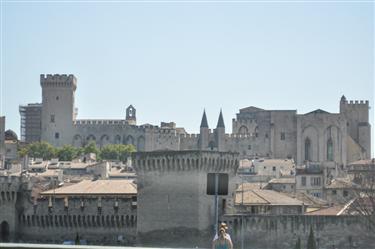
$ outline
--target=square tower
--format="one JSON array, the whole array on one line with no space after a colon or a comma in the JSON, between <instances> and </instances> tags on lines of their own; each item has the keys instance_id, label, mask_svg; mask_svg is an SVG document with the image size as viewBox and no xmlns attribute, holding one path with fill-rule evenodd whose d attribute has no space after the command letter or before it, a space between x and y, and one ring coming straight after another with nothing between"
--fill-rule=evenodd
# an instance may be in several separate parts
<instances>
[{"instance_id":1,"label":"square tower","mask_svg":"<svg viewBox=\"0 0 375 249\"><path fill-rule=\"evenodd\" d=\"M358 144L359 144L365 155L365 159L371 159L371 126L369 122L369 109L370 109L368 100L365 101L361 100L352 101L352 100L348 101L343 95L340 101L340 113L345 117L347 121L347 125L348 135Z\"/></svg>"},{"instance_id":2,"label":"square tower","mask_svg":"<svg viewBox=\"0 0 375 249\"><path fill-rule=\"evenodd\" d=\"M74 75L65 75L67 74L59 75L58 74L52 75L46 75L42 74L40 77L40 82L42 89L42 133L41 140L46 141L55 146L62 146L66 144L71 144L73 135L72 135L74 115L74 97L77 81Z\"/></svg>"}]
</instances>

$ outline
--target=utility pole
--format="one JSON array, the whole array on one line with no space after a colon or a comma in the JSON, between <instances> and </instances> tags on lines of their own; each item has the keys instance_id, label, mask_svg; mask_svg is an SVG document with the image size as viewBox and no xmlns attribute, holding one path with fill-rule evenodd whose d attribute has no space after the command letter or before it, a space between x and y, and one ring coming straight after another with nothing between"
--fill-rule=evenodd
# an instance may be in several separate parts
<instances>
[{"instance_id":1,"label":"utility pole","mask_svg":"<svg viewBox=\"0 0 375 249\"><path fill-rule=\"evenodd\" d=\"M215 177L215 227L214 231L215 229L215 234L218 234L218 190L219 180L219 176L216 172Z\"/></svg>"},{"instance_id":2,"label":"utility pole","mask_svg":"<svg viewBox=\"0 0 375 249\"><path fill-rule=\"evenodd\" d=\"M244 231L243 231L244 229L243 222L244 224L243 219L243 214L241 214L241 249L244 249ZM244 209L244 183L243 176L241 176L241 182L242 182L241 186L242 190L241 195L242 209Z\"/></svg>"}]
</instances>

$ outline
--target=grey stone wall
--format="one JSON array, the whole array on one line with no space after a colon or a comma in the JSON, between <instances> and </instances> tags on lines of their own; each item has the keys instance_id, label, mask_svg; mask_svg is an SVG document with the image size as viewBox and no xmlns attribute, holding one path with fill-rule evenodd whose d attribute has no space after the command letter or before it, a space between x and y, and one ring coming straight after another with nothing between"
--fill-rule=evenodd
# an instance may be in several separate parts
<instances>
[{"instance_id":1,"label":"grey stone wall","mask_svg":"<svg viewBox=\"0 0 375 249\"><path fill-rule=\"evenodd\" d=\"M213 197L206 194L207 182L207 173L212 172L228 173L230 179L233 177L238 166L238 162L237 155L232 153L209 152L197 151L170 151L166 152L154 152L136 153L133 158L133 164L137 172L138 178L138 214L137 231L138 243L145 245L149 244L158 245L167 245L161 244L164 240L168 240L176 242L173 238L186 233L190 233L183 239L177 243L188 242L188 237L193 240L189 243L199 243L200 234L213 229L214 217L214 201ZM230 195L221 197L220 202L223 203L223 199L226 199L226 205L233 205L232 197ZM234 183L230 182L229 193L234 190ZM162 241L160 241L161 236L166 236L166 234L170 234L170 238L162 237ZM197 235L195 239L188 236L193 234Z\"/></svg>"},{"instance_id":2,"label":"grey stone wall","mask_svg":"<svg viewBox=\"0 0 375 249\"><path fill-rule=\"evenodd\" d=\"M22 186L22 181L19 177L15 177L11 176L5 177L1 176L0 179L0 224L7 223L9 227L9 237L7 238L11 241L15 239L17 232L19 228L18 224L17 219L18 210L22 208L19 204L19 199L20 195L19 191ZM5 231L1 231L2 233Z\"/></svg>"},{"instance_id":3,"label":"grey stone wall","mask_svg":"<svg viewBox=\"0 0 375 249\"><path fill-rule=\"evenodd\" d=\"M234 248L240 248L242 240L245 248L267 249L271 248L276 249L293 248L299 236L302 242L302 248L306 248L307 240L311 227L313 228L318 248L352 248L356 245L358 249L368 249L373 248L375 241L375 237L373 230L369 230L368 223L360 217L352 216L323 216L291 215L264 216L249 215L247 216L225 216L221 219L229 224L229 232L234 244ZM349 240L351 240L351 247L349 245Z\"/></svg>"},{"instance_id":4,"label":"grey stone wall","mask_svg":"<svg viewBox=\"0 0 375 249\"><path fill-rule=\"evenodd\" d=\"M136 207L132 206L132 198L120 198L110 197L101 199L101 210L98 209L98 198L93 197L89 198L69 198L67 207L65 200L61 198L50 198L39 199L36 205L26 201L23 206L24 210L18 214L19 227L18 231L20 240L31 242L51 242L60 243L65 240L74 240L78 234L81 239L85 239L92 244L119 244L132 245L135 241L137 212ZM118 236L122 236L124 240L121 242L117 242ZM118 208L114 209L116 199L118 202Z\"/></svg>"},{"instance_id":5,"label":"grey stone wall","mask_svg":"<svg viewBox=\"0 0 375 249\"><path fill-rule=\"evenodd\" d=\"M329 138L332 138L334 161L338 163L346 165L347 148L346 145L346 123L345 119L342 115L325 113L314 112L303 115L298 115L297 120L297 163L298 165L302 164L305 159L305 145L307 139L309 139L311 147L310 157L310 161L319 162L328 161L327 154L327 143Z\"/></svg>"}]
</instances>

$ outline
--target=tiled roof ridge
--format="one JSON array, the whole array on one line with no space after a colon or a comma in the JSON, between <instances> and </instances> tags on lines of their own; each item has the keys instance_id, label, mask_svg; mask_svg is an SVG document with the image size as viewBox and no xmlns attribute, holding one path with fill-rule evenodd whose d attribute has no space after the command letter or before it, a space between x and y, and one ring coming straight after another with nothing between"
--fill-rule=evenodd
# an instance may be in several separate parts
<instances>
[{"instance_id":1,"label":"tiled roof ridge","mask_svg":"<svg viewBox=\"0 0 375 249\"><path fill-rule=\"evenodd\" d=\"M271 204L271 202L266 199L257 193L256 194L255 190L251 190L253 193L262 199L269 204Z\"/></svg>"}]
</instances>

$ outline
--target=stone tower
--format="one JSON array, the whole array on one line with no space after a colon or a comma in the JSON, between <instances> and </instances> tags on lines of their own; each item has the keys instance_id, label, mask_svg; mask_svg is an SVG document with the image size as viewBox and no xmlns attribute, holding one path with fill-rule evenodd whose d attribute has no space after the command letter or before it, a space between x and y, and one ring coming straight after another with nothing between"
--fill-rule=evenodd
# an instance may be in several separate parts
<instances>
[{"instance_id":1,"label":"stone tower","mask_svg":"<svg viewBox=\"0 0 375 249\"><path fill-rule=\"evenodd\" d=\"M371 159L371 126L369 122L369 101L348 101L343 94L340 101L340 114L344 115L347 121L347 129L348 135L363 148L365 153L366 159Z\"/></svg>"},{"instance_id":2,"label":"stone tower","mask_svg":"<svg viewBox=\"0 0 375 249\"><path fill-rule=\"evenodd\" d=\"M72 143L72 138L74 114L74 96L77 84L77 81L74 75L46 75L42 74L40 77L40 82L42 89L42 134L41 139L50 143L55 146L60 146Z\"/></svg>"},{"instance_id":3,"label":"stone tower","mask_svg":"<svg viewBox=\"0 0 375 249\"><path fill-rule=\"evenodd\" d=\"M127 107L126 112L126 122L130 125L136 125L136 109L131 105Z\"/></svg>"},{"instance_id":4,"label":"stone tower","mask_svg":"<svg viewBox=\"0 0 375 249\"><path fill-rule=\"evenodd\" d=\"M202 118L200 127L199 144L199 149L201 150L205 150L208 148L210 131L209 129L206 115L205 110L204 110Z\"/></svg>"},{"instance_id":5,"label":"stone tower","mask_svg":"<svg viewBox=\"0 0 375 249\"><path fill-rule=\"evenodd\" d=\"M215 138L218 152L219 151L224 151L226 150L225 145L225 127L222 112L222 110L220 110L220 112L218 120L217 126L214 133L215 133Z\"/></svg>"},{"instance_id":6,"label":"stone tower","mask_svg":"<svg viewBox=\"0 0 375 249\"><path fill-rule=\"evenodd\" d=\"M238 166L238 154L206 151L159 151L157 152L138 152L133 155L133 164L138 176L137 221L138 238L140 245L187 247L192 248L196 246L203 247L209 246L212 239L214 226L214 197L206 194L208 173L227 173L229 177L229 194L236 188L231 180L235 176ZM219 199L220 206L219 210L223 210L232 201L230 194Z\"/></svg>"},{"instance_id":7,"label":"stone tower","mask_svg":"<svg viewBox=\"0 0 375 249\"><path fill-rule=\"evenodd\" d=\"M0 214L0 242L8 242L13 241L17 238L18 224L18 214L21 208L18 203L22 202L20 199L22 195L26 193L27 189L22 188L25 186L27 187L26 179L22 176L0 176Z\"/></svg>"}]
</instances>

